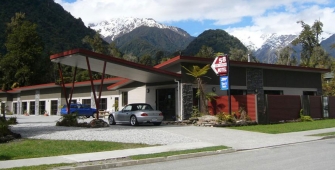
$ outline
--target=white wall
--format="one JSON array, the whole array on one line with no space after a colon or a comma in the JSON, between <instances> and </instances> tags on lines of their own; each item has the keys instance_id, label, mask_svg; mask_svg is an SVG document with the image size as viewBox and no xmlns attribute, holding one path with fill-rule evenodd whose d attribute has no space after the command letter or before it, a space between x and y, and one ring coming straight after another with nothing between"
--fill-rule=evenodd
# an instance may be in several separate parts
<instances>
[{"instance_id":1,"label":"white wall","mask_svg":"<svg viewBox=\"0 0 335 170\"><path fill-rule=\"evenodd\" d=\"M134 88L128 91L128 103L145 103L146 101L145 102L146 96L146 86L142 86L140 87Z\"/></svg>"}]
</instances>

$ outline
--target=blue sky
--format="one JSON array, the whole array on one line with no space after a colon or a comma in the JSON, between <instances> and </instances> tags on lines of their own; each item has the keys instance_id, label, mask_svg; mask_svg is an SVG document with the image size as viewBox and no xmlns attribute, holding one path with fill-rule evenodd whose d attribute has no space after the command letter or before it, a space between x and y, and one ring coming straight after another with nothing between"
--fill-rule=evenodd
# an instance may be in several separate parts
<instances>
[{"instance_id":1,"label":"blue sky","mask_svg":"<svg viewBox=\"0 0 335 170\"><path fill-rule=\"evenodd\" d=\"M260 36L274 33L281 34L298 34L301 30L301 26L295 22L301 20L308 24L313 24L314 21L320 19L323 24L324 36L328 36L331 33L335 33L335 24L333 24L335 17L335 0L238 0L213 0L209 1L199 0L113 0L55 0L55 2L60 4L76 18L81 18L86 24L99 22L113 18L131 17L140 18L152 18L161 23L172 26L175 26L183 29L193 36L197 36L206 30L211 29L222 29L235 36L245 43L252 42L255 46L259 46L264 41Z\"/></svg>"}]
</instances>

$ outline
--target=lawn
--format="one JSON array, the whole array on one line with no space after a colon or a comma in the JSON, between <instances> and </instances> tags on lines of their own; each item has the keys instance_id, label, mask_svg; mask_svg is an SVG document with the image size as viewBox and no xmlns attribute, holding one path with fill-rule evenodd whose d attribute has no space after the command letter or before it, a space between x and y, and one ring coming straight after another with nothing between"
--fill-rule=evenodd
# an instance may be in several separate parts
<instances>
[{"instance_id":1,"label":"lawn","mask_svg":"<svg viewBox=\"0 0 335 170\"><path fill-rule=\"evenodd\" d=\"M134 148L147 147L151 145L139 144L119 143L115 142L93 141L82 141L60 140L51 140L29 139L21 139L19 140L15 140L8 143L0 144L0 160L11 160L28 158L32 158L43 157L64 155L71 154L88 153L92 152L109 151L127 149Z\"/></svg>"},{"instance_id":2,"label":"lawn","mask_svg":"<svg viewBox=\"0 0 335 170\"><path fill-rule=\"evenodd\" d=\"M320 129L329 128L335 127L335 119L326 119L324 120L318 120L310 122L304 122L284 123L279 124L263 125L246 126L234 127L230 127L233 129L243 130L250 131L266 133L273 134L285 133L303 131Z\"/></svg>"},{"instance_id":3,"label":"lawn","mask_svg":"<svg viewBox=\"0 0 335 170\"><path fill-rule=\"evenodd\" d=\"M185 150L175 151L164 152L160 153L148 154L139 155L131 156L129 157L134 160L145 159L151 158L164 157L175 155L187 154L194 153L203 152L212 151L223 150L229 148L226 146L212 146L214 147L209 147L194 149Z\"/></svg>"}]
</instances>

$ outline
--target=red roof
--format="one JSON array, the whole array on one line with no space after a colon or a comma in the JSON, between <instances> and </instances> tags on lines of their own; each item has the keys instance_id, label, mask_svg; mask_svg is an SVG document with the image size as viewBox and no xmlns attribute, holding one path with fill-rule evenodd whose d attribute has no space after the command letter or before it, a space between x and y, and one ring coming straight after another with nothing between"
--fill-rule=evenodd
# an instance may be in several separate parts
<instances>
[{"instance_id":1,"label":"red roof","mask_svg":"<svg viewBox=\"0 0 335 170\"><path fill-rule=\"evenodd\" d=\"M249 62L235 61L231 60L230 63L231 66L247 67L260 68L266 69L281 70L297 71L308 72L314 72L325 73L330 72L330 69L312 68L308 67L292 66L283 65L271 64L259 63ZM182 62L194 63L211 64L213 63L214 59L215 58L203 58L199 57L183 56L177 56L173 58L155 66L155 68L161 68L161 69L169 67Z\"/></svg>"},{"instance_id":2,"label":"red roof","mask_svg":"<svg viewBox=\"0 0 335 170\"><path fill-rule=\"evenodd\" d=\"M12 89L13 90L5 91L8 93L18 93L22 91L29 90L33 90L50 88L57 87L61 87L61 84L49 83L45 84L43 84L28 86L20 87ZM115 78L110 78L104 79L104 84L109 84L121 82L125 80L127 80L126 79L118 77L113 77ZM76 87L86 86L91 85L91 81L84 81L82 82L75 82L74 85ZM96 85L100 85L101 81L101 79L97 80L93 80L93 83ZM66 82L65 87L72 87L72 83L67 83Z\"/></svg>"}]
</instances>

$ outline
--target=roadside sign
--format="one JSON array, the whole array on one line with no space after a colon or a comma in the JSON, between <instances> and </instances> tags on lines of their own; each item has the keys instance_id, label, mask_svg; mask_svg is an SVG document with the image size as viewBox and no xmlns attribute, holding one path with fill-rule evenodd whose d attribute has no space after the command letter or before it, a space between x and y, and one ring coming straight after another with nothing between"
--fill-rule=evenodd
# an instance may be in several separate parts
<instances>
[{"instance_id":1,"label":"roadside sign","mask_svg":"<svg viewBox=\"0 0 335 170\"><path fill-rule=\"evenodd\" d=\"M226 75L228 72L228 60L227 55L220 55L222 56L217 56L214 60L214 61L211 66L211 67L216 74L219 75Z\"/></svg>"},{"instance_id":2,"label":"roadside sign","mask_svg":"<svg viewBox=\"0 0 335 170\"><path fill-rule=\"evenodd\" d=\"M229 82L228 76L221 76L220 79L220 86L221 90L229 90L229 84L228 80Z\"/></svg>"}]
</instances>

